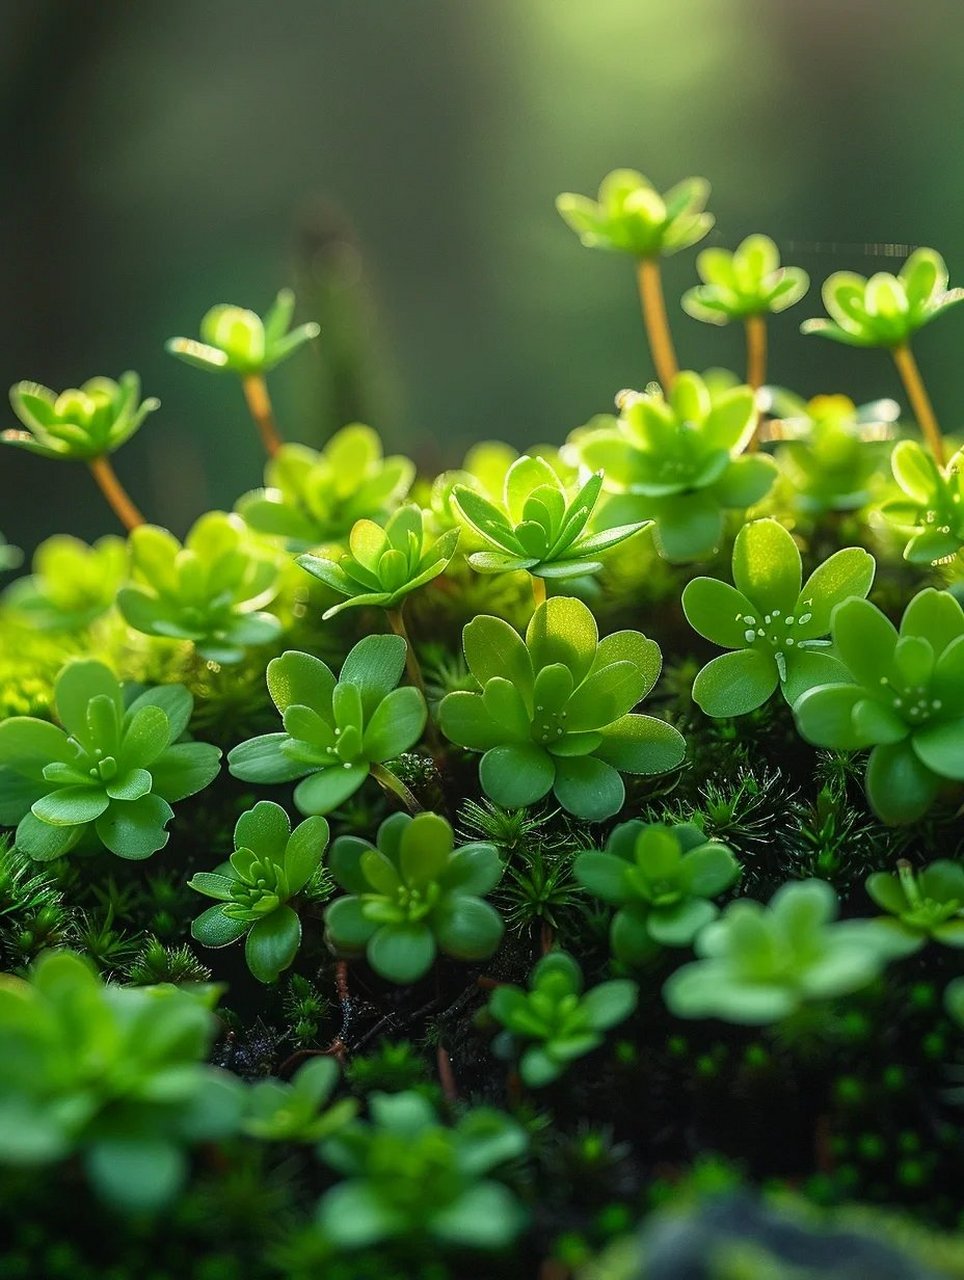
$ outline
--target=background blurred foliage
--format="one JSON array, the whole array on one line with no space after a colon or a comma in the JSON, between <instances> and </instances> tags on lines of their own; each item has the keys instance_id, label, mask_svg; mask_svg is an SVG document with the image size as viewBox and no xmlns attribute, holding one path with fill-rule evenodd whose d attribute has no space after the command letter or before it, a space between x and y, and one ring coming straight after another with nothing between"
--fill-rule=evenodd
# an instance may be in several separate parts
<instances>
[{"instance_id":1,"label":"background blurred foliage","mask_svg":"<svg viewBox=\"0 0 964 1280\"><path fill-rule=\"evenodd\" d=\"M124 454L122 471L137 502L180 534L205 506L227 507L257 480L261 463L239 391L225 380L199 378L162 352L165 337L195 330L201 315L216 300L263 309L283 282L299 289L299 319L318 318L326 332L272 382L287 435L316 445L352 416L372 421L391 451L410 451L427 470L458 463L468 441L497 435L519 445L556 438L611 405L614 391L650 378L631 274L622 259L583 253L552 207L559 190L594 191L602 174L621 164L640 168L661 188L695 172L711 178L717 228L708 242L733 246L750 231L765 230L818 283L834 269L870 271L895 265L875 246L933 244L945 254L953 281L964 275L964 168L956 162L964 110L959 88L964 9L951 0L598 0L582 4L545 0L204 0L7 0L0 4L0 385L31 377L56 388L135 367L163 409ZM90 538L110 529L85 475L5 450L0 528L27 550L56 529ZM772 378L805 393L845 390L858 401L899 391L885 354L866 359L797 336L798 312L772 326ZM676 297L697 279L691 253L669 261L666 280L684 366L742 362L741 334L704 327L676 310ZM961 333L950 324L922 334L919 354L947 430L959 427L964 411L956 365Z\"/></svg>"}]
</instances>

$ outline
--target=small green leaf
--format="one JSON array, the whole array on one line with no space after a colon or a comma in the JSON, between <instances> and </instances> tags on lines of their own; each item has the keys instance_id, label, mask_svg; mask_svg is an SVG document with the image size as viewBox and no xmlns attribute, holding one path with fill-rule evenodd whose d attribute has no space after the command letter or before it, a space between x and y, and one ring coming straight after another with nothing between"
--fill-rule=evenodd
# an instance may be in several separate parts
<instances>
[{"instance_id":1,"label":"small green leaf","mask_svg":"<svg viewBox=\"0 0 964 1280\"><path fill-rule=\"evenodd\" d=\"M290 740L287 733L277 732L258 736L236 746L229 752L228 759L229 772L235 777L251 782L266 784L286 782L302 777L306 771L305 765L287 756L282 749L283 745Z\"/></svg>"},{"instance_id":2,"label":"small green leaf","mask_svg":"<svg viewBox=\"0 0 964 1280\"><path fill-rule=\"evenodd\" d=\"M245 934L249 927L249 923L225 916L220 904L207 909L191 923L191 936L203 945L214 948L226 946L236 941Z\"/></svg>"},{"instance_id":3,"label":"small green leaf","mask_svg":"<svg viewBox=\"0 0 964 1280\"><path fill-rule=\"evenodd\" d=\"M109 807L110 799L102 787L83 787L77 786L55 790L34 803L31 810L37 818L44 822L60 826L79 825L94 821Z\"/></svg>"},{"instance_id":4,"label":"small green leaf","mask_svg":"<svg viewBox=\"0 0 964 1280\"><path fill-rule=\"evenodd\" d=\"M427 721L427 708L421 692L413 687L408 686L392 690L378 702L364 733L363 748L368 759L380 762L390 759L409 750L417 743L423 732Z\"/></svg>"},{"instance_id":5,"label":"small green leaf","mask_svg":"<svg viewBox=\"0 0 964 1280\"><path fill-rule=\"evenodd\" d=\"M590 1027L598 1031L606 1030L625 1020L635 1010L638 1000L639 988L634 981L619 979L600 984L586 992L582 999L582 1007L587 1017Z\"/></svg>"},{"instance_id":6,"label":"small green leaf","mask_svg":"<svg viewBox=\"0 0 964 1280\"><path fill-rule=\"evenodd\" d=\"M170 805L158 795L150 794L132 802L111 802L110 806L97 820L95 826L98 836L107 848L120 857L132 860L144 859L166 845L169 835L164 828L174 815Z\"/></svg>"},{"instance_id":7,"label":"small green leaf","mask_svg":"<svg viewBox=\"0 0 964 1280\"><path fill-rule=\"evenodd\" d=\"M624 859L608 852L588 851L577 855L573 865L573 873L581 885L590 893L608 903L617 904L622 903L626 897L625 874L627 865Z\"/></svg>"},{"instance_id":8,"label":"small green leaf","mask_svg":"<svg viewBox=\"0 0 964 1280\"><path fill-rule=\"evenodd\" d=\"M801 584L801 557L793 538L786 529L775 520L766 519L752 522L741 529L736 538L733 551L733 577L736 588L759 608L769 613L780 612L791 615L800 594Z\"/></svg>"},{"instance_id":9,"label":"small green leaf","mask_svg":"<svg viewBox=\"0 0 964 1280\"><path fill-rule=\"evenodd\" d=\"M710 662L699 672L693 686L693 699L706 715L714 717L729 717L747 714L765 703L775 690L779 682L779 673L773 657L757 649L742 649L721 655Z\"/></svg>"},{"instance_id":10,"label":"small green leaf","mask_svg":"<svg viewBox=\"0 0 964 1280\"><path fill-rule=\"evenodd\" d=\"M408 925L384 925L374 935L368 943L366 955L376 973L390 981L403 985L415 982L427 972L435 959L436 945L431 930L424 925L412 924Z\"/></svg>"},{"instance_id":11,"label":"small green leaf","mask_svg":"<svg viewBox=\"0 0 964 1280\"><path fill-rule=\"evenodd\" d=\"M325 913L326 932L337 949L349 951L361 951L379 928L365 916L361 902L357 896L347 896L338 899L327 907ZM369 885L364 881L365 891Z\"/></svg>"},{"instance_id":12,"label":"small green leaf","mask_svg":"<svg viewBox=\"0 0 964 1280\"><path fill-rule=\"evenodd\" d=\"M367 764L336 765L313 774L298 784L294 793L294 802L299 811L304 815L327 814L336 808L357 791L369 774L369 768Z\"/></svg>"},{"instance_id":13,"label":"small green leaf","mask_svg":"<svg viewBox=\"0 0 964 1280\"><path fill-rule=\"evenodd\" d=\"M487 795L497 803L509 808L520 807L532 804L542 798L552 787L556 771L550 756L537 745L498 746L486 752L480 763L480 780Z\"/></svg>"},{"instance_id":14,"label":"small green leaf","mask_svg":"<svg viewBox=\"0 0 964 1280\"><path fill-rule=\"evenodd\" d=\"M487 903L466 893L450 896L433 919L433 929L439 945L444 952L457 959L468 961L484 959L493 954L500 943L504 930L503 922L498 912Z\"/></svg>"},{"instance_id":15,"label":"small green leaf","mask_svg":"<svg viewBox=\"0 0 964 1280\"><path fill-rule=\"evenodd\" d=\"M687 582L682 594L682 606L688 622L699 634L724 648L736 650L746 647L746 629L757 620L758 612L745 595L727 583L714 578L700 577Z\"/></svg>"},{"instance_id":16,"label":"small green leaf","mask_svg":"<svg viewBox=\"0 0 964 1280\"><path fill-rule=\"evenodd\" d=\"M376 636L365 636L349 652L339 674L340 681L357 685L361 694L364 715L368 719L374 714L379 705L397 686L404 670L407 645L401 637L393 635Z\"/></svg>"},{"instance_id":17,"label":"small green leaf","mask_svg":"<svg viewBox=\"0 0 964 1280\"><path fill-rule=\"evenodd\" d=\"M533 674L532 662L524 641L510 624L501 619L483 615L472 620L463 630L463 645L466 661L472 674L482 687L493 677L504 677L515 685L524 699L531 705Z\"/></svg>"},{"instance_id":18,"label":"small green leaf","mask_svg":"<svg viewBox=\"0 0 964 1280\"><path fill-rule=\"evenodd\" d=\"M187 742L168 747L152 764L150 771L152 777L154 793L169 802L175 802L198 793L210 784L219 772L221 753L219 748L207 743Z\"/></svg>"},{"instance_id":19,"label":"small green leaf","mask_svg":"<svg viewBox=\"0 0 964 1280\"><path fill-rule=\"evenodd\" d=\"M617 770L602 760L592 757L559 758L556 767L556 774L553 790L563 808L578 817L593 821L602 821L618 812L625 800L625 787Z\"/></svg>"},{"instance_id":20,"label":"small green leaf","mask_svg":"<svg viewBox=\"0 0 964 1280\"><path fill-rule=\"evenodd\" d=\"M290 906L282 905L278 909L256 921L248 932L245 945L245 957L249 970L258 981L268 984L276 981L281 971L289 967L297 954L301 939L301 922L296 912Z\"/></svg>"},{"instance_id":21,"label":"small green leaf","mask_svg":"<svg viewBox=\"0 0 964 1280\"><path fill-rule=\"evenodd\" d=\"M527 629L526 642L535 671L558 663L568 668L577 684L587 675L595 655L598 638L598 631L592 613L584 603L572 597L552 597L536 609Z\"/></svg>"},{"instance_id":22,"label":"small green leaf","mask_svg":"<svg viewBox=\"0 0 964 1280\"><path fill-rule=\"evenodd\" d=\"M250 850L261 859L282 859L290 833L290 824L287 814L281 806L269 801L260 801L240 816L234 828L234 845L236 849L245 848Z\"/></svg>"}]
</instances>

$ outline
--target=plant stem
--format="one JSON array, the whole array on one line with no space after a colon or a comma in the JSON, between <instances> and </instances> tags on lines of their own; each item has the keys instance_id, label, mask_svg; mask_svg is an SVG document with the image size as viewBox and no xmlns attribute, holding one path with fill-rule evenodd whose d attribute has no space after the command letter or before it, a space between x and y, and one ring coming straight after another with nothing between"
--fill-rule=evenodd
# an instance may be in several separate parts
<instances>
[{"instance_id":1,"label":"plant stem","mask_svg":"<svg viewBox=\"0 0 964 1280\"><path fill-rule=\"evenodd\" d=\"M943 436L917 364L909 345L905 343L892 348L892 354L916 419L933 457L938 465L943 467L945 460Z\"/></svg>"},{"instance_id":2,"label":"plant stem","mask_svg":"<svg viewBox=\"0 0 964 1280\"><path fill-rule=\"evenodd\" d=\"M128 532L145 523L145 518L132 501L118 478L106 454L89 460L88 466L105 499Z\"/></svg>"},{"instance_id":3,"label":"plant stem","mask_svg":"<svg viewBox=\"0 0 964 1280\"><path fill-rule=\"evenodd\" d=\"M745 328L747 355L747 382L756 396L765 380L767 360L767 330L765 317L761 314L749 315L745 318ZM748 447L750 452L759 448L759 431L761 420L761 413L757 406L755 421L755 430Z\"/></svg>"},{"instance_id":4,"label":"plant stem","mask_svg":"<svg viewBox=\"0 0 964 1280\"><path fill-rule=\"evenodd\" d=\"M409 635L403 613L404 603L397 608L387 610L388 619L392 631L406 642L406 669L411 684L419 690L428 709L429 704L423 675L414 646ZM426 730L426 736L430 752L438 767L443 751L435 723L429 709Z\"/></svg>"},{"instance_id":5,"label":"plant stem","mask_svg":"<svg viewBox=\"0 0 964 1280\"><path fill-rule=\"evenodd\" d=\"M530 575L530 579L532 588L532 594L536 609L546 602L547 595L546 590L545 580L540 577L534 575Z\"/></svg>"},{"instance_id":6,"label":"plant stem","mask_svg":"<svg viewBox=\"0 0 964 1280\"><path fill-rule=\"evenodd\" d=\"M450 1104L457 1103L459 1099L458 1090L449 1053L440 1043L437 1047L437 1063L439 1077L445 1099Z\"/></svg>"},{"instance_id":7,"label":"plant stem","mask_svg":"<svg viewBox=\"0 0 964 1280\"><path fill-rule=\"evenodd\" d=\"M422 671L405 623L403 613L403 605L399 607L387 610L388 620L394 634L402 638L406 643L406 669L411 683L421 692L427 703L426 689Z\"/></svg>"},{"instance_id":8,"label":"plant stem","mask_svg":"<svg viewBox=\"0 0 964 1280\"><path fill-rule=\"evenodd\" d=\"M637 279L643 315L650 351L657 377L664 391L668 391L678 374L678 365L666 311L661 278L661 270L658 258L641 258L637 266Z\"/></svg>"},{"instance_id":9,"label":"plant stem","mask_svg":"<svg viewBox=\"0 0 964 1280\"><path fill-rule=\"evenodd\" d=\"M265 378L259 374L250 374L242 377L242 386L249 410L259 432L264 449L269 457L273 457L278 451L282 443L275 420Z\"/></svg>"},{"instance_id":10,"label":"plant stem","mask_svg":"<svg viewBox=\"0 0 964 1280\"><path fill-rule=\"evenodd\" d=\"M422 811L421 807L413 794L397 776L384 766L373 762L370 766L371 775L386 791L398 798L413 816Z\"/></svg>"}]
</instances>

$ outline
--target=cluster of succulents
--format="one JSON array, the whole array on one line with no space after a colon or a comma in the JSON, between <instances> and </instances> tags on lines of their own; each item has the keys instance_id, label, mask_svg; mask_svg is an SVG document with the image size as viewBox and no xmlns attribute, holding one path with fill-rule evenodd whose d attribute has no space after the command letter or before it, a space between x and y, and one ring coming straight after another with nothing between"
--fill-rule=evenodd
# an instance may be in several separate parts
<instances>
[{"instance_id":1,"label":"cluster of succulents","mask_svg":"<svg viewBox=\"0 0 964 1280\"><path fill-rule=\"evenodd\" d=\"M109 460L158 407L131 373L61 393L19 382L3 443L88 467L123 528L89 545L55 532L0 596L0 1228L20 1275L58 1274L75 1256L118 1276L138 1249L175 1240L174 1270L226 1228L253 1242L231 1277L421 1275L434 1279L634 1274L665 1246L631 1230L656 1197L661 1168L675 1184L700 1151L737 1157L752 1183L783 1181L821 1205L862 1198L953 1227L964 1160L954 1083L964 1064L964 453L946 445L909 342L961 298L935 251L917 249L896 276L836 274L823 286L828 318L803 328L851 346L889 349L918 427L889 399L860 407L837 393L806 401L766 382L767 326L806 295L809 282L766 235L702 249L682 308L696 320L745 328L746 369L681 373L662 288L661 261L709 235L708 184L692 178L662 195L637 171L616 170L592 198L561 196L558 210L584 243L633 258L656 381L618 395L615 405L549 446L476 445L460 466L428 478L364 424L348 423L318 451L282 439L267 376L319 333L284 290L266 315L221 304L168 350L192 366L238 380L267 456L263 485L200 517L182 541L140 514ZM57 1182L65 1184L64 1255L44 1253L57 1225L29 1218ZM762 1275L783 1245L725 1256L726 1275ZM21 555L1 542L0 571L16 570Z\"/></svg>"}]
</instances>

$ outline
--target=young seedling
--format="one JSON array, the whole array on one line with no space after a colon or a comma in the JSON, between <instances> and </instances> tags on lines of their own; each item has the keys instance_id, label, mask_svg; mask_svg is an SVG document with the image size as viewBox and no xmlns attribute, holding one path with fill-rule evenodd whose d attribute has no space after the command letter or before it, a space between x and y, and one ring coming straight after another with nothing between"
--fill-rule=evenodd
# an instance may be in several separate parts
<instances>
[{"instance_id":1,"label":"young seedling","mask_svg":"<svg viewBox=\"0 0 964 1280\"><path fill-rule=\"evenodd\" d=\"M236 509L251 529L264 535L284 538L289 549L298 552L347 537L356 521L366 519L380 523L387 519L409 492L416 471L413 462L402 456L383 457L381 442L376 432L366 426L354 423L336 432L320 452L299 444L283 444L265 466L265 487L243 495L236 504Z\"/></svg>"},{"instance_id":2,"label":"young seedling","mask_svg":"<svg viewBox=\"0 0 964 1280\"><path fill-rule=\"evenodd\" d=\"M916 441L902 440L894 447L891 457L893 476L905 497L886 501L879 508L888 521L909 535L903 558L913 564L930 565L952 562L964 547L964 449L958 450L942 468Z\"/></svg>"},{"instance_id":3,"label":"young seedling","mask_svg":"<svg viewBox=\"0 0 964 1280\"><path fill-rule=\"evenodd\" d=\"M747 351L747 383L755 392L764 384L766 376L767 342L766 317L783 311L800 301L809 289L809 277L801 268L781 266L778 249L773 240L764 235L756 234L746 238L731 252L721 248L706 248L697 255L696 265L703 284L687 290L682 299L683 309L694 318L707 323L722 325L735 321L744 323Z\"/></svg>"},{"instance_id":4,"label":"young seedling","mask_svg":"<svg viewBox=\"0 0 964 1280\"><path fill-rule=\"evenodd\" d=\"M349 608L371 606L385 609L393 631L406 642L406 655L410 680L425 695L424 679L404 621L403 608L407 596L443 573L456 552L459 536L459 529L448 530L435 541L426 539L423 514L418 506L411 504L401 508L390 517L384 529L369 519L358 520L351 529L348 551L337 560L307 553L297 556L297 564L345 599L325 610L324 621Z\"/></svg>"},{"instance_id":5,"label":"young seedling","mask_svg":"<svg viewBox=\"0 0 964 1280\"><path fill-rule=\"evenodd\" d=\"M524 1083L532 1088L540 1088L559 1078L572 1061L600 1047L604 1040L604 1032L626 1019L636 1008L639 990L636 983L627 979L610 980L584 992L582 971L576 961L565 951L553 951L541 959L531 971L527 990L511 984L499 985L490 998L486 1011L505 1029L496 1039L493 1049L500 1057L515 1058L519 1042L525 1045L519 1060L519 1072Z\"/></svg>"},{"instance_id":6,"label":"young seedling","mask_svg":"<svg viewBox=\"0 0 964 1280\"><path fill-rule=\"evenodd\" d=\"M328 822L321 816L309 817L292 831L286 811L272 802L262 801L240 816L234 831L234 853L215 872L198 872L187 882L195 891L219 901L192 921L191 932L193 939L212 949L227 946L245 936L245 960L250 971L259 982L271 984L293 963L301 943L302 931L300 916L291 903L319 870L329 836Z\"/></svg>"},{"instance_id":7,"label":"young seedling","mask_svg":"<svg viewBox=\"0 0 964 1280\"><path fill-rule=\"evenodd\" d=\"M667 392L677 376L678 366L665 308L659 259L691 246L705 237L714 224L714 217L704 211L711 188L703 178L688 178L661 196L644 176L633 170L621 169L611 172L600 184L598 200L570 193L561 194L556 201L558 212L586 246L631 254L637 260L637 279L650 351L658 380Z\"/></svg>"},{"instance_id":8,"label":"young seedling","mask_svg":"<svg viewBox=\"0 0 964 1280\"><path fill-rule=\"evenodd\" d=\"M670 1012L680 1018L716 1018L733 1023L766 1024L783 1020L808 1002L832 999L858 990L874 980L885 967L889 954L869 921L835 922L839 900L830 885L818 879L782 885L766 907L744 898L729 905L718 920L706 926L697 937L695 947L699 960L683 965L664 983L663 994Z\"/></svg>"},{"instance_id":9,"label":"young seedling","mask_svg":"<svg viewBox=\"0 0 964 1280\"><path fill-rule=\"evenodd\" d=\"M765 498L777 475L775 462L765 455L742 456L755 430L755 393L747 385L714 390L695 373L685 372L678 376L667 399L655 389L644 394L626 391L619 397L620 418L598 420L570 436L570 446L585 467L604 471L606 487L615 495L606 510L606 519L623 520L628 516L654 519L656 548L667 560L678 563L707 558L717 550L723 535L725 509L742 510Z\"/></svg>"},{"instance_id":10,"label":"young seedling","mask_svg":"<svg viewBox=\"0 0 964 1280\"><path fill-rule=\"evenodd\" d=\"M504 867L494 845L474 842L455 849L451 825L437 814L421 813L413 817L398 812L384 821L378 829L377 846L359 837L343 836L334 842L329 857L330 872L347 894L328 905L325 914L326 936L331 947L341 955L365 955L373 970L386 980L402 985L416 982L430 970L438 951L459 960L476 961L494 954L505 928L497 911L482 899L500 881Z\"/></svg>"},{"instance_id":11,"label":"young seedling","mask_svg":"<svg viewBox=\"0 0 964 1280\"><path fill-rule=\"evenodd\" d=\"M55 708L63 728L32 717L13 717L0 722L0 825L17 825L17 846L35 860L46 861L64 856L88 835L121 858L142 860L166 845L169 834L165 828L174 815L171 804L204 789L218 773L221 752L210 744L182 741L193 707L193 697L183 685L172 684L146 690L126 705L120 683L106 665L94 660L75 660L64 666L55 683Z\"/></svg>"},{"instance_id":12,"label":"young seedling","mask_svg":"<svg viewBox=\"0 0 964 1280\"><path fill-rule=\"evenodd\" d=\"M422 510L411 503L392 514L384 529L367 518L355 522L349 535L349 549L338 561L306 553L296 557L299 565L345 599L324 611L323 618L327 620L348 608L374 606L397 614L405 597L442 573L455 553L460 531L452 528L434 542L426 540Z\"/></svg>"},{"instance_id":13,"label":"young seedling","mask_svg":"<svg viewBox=\"0 0 964 1280\"><path fill-rule=\"evenodd\" d=\"M452 742L469 750L483 752L479 774L483 789L492 801L508 809L534 804L552 791L561 806L577 817L599 822L619 811L626 797L621 773L652 774L673 770L683 759L686 744L677 729L663 721L631 711L654 686L661 667L659 646L636 631L621 631L599 641L595 619L586 605L574 598L552 597L536 609L523 639L505 620L486 616L475 617L463 630L463 647L469 668L483 692L454 692L445 696L439 708L441 730Z\"/></svg>"},{"instance_id":14,"label":"young seedling","mask_svg":"<svg viewBox=\"0 0 964 1280\"><path fill-rule=\"evenodd\" d=\"M944 466L944 445L941 431L909 342L918 330L964 299L964 288L948 289L948 272L942 256L932 249L920 247L909 256L897 276L881 271L868 279L851 272L835 272L823 284L823 301L831 319L817 318L805 321L800 330L849 345L890 350L913 410L936 464Z\"/></svg>"},{"instance_id":15,"label":"young seedling","mask_svg":"<svg viewBox=\"0 0 964 1280\"><path fill-rule=\"evenodd\" d=\"M350 1251L394 1240L422 1246L428 1239L453 1247L483 1250L502 1250L517 1237L527 1217L511 1190L486 1176L499 1165L519 1158L528 1147L525 1131L502 1113L481 1107L464 1112L452 1128L441 1123L431 1103L422 1094L409 1090L393 1094L374 1092L368 1097L370 1122L356 1121L321 1145L320 1157L344 1179L324 1193L317 1207L316 1224L325 1237L341 1249Z\"/></svg>"},{"instance_id":16,"label":"young seedling","mask_svg":"<svg viewBox=\"0 0 964 1280\"><path fill-rule=\"evenodd\" d=\"M200 327L201 339L173 338L166 343L167 351L190 364L209 371L230 373L240 378L245 398L267 454L271 457L278 452L281 444L266 383L266 374L320 332L319 326L312 322L289 330L296 300L291 290L282 290L263 319L253 312L233 305L221 304L210 309L202 319Z\"/></svg>"},{"instance_id":17,"label":"young seedling","mask_svg":"<svg viewBox=\"0 0 964 1280\"><path fill-rule=\"evenodd\" d=\"M129 1214L154 1213L169 1204L188 1179L190 1148L234 1136L240 1124L243 1086L235 1076L206 1064L218 1024L209 1007L213 992L194 993L171 986L138 988L103 982L88 959L60 949L40 956L26 979L0 974L0 1088L3 1098L3 1162L28 1169L48 1166L76 1155L94 1192L112 1207Z\"/></svg>"},{"instance_id":18,"label":"young seedling","mask_svg":"<svg viewBox=\"0 0 964 1280\"><path fill-rule=\"evenodd\" d=\"M479 573L497 573L520 570L530 573L536 605L545 602L545 579L560 580L601 572L603 564L595 557L648 526L645 520L592 533L586 531L604 483L601 472L591 476L573 495L545 459L525 455L515 461L507 471L500 504L493 503L469 486L456 484L452 496L464 520L493 549L470 553L468 563Z\"/></svg>"},{"instance_id":19,"label":"young seedling","mask_svg":"<svg viewBox=\"0 0 964 1280\"><path fill-rule=\"evenodd\" d=\"M867 877L866 888L872 900L888 914L875 922L886 930L898 955L910 955L920 951L931 939L952 948L964 948L964 868L959 863L944 859L933 862L917 873L908 861L901 859L897 865L897 875L879 871Z\"/></svg>"},{"instance_id":20,"label":"young seedling","mask_svg":"<svg viewBox=\"0 0 964 1280\"><path fill-rule=\"evenodd\" d=\"M113 607L118 591L128 575L128 554L126 541L116 536L105 536L91 546L69 535L55 535L43 541L34 553L32 574L19 578L4 591L3 602L32 627L44 631L76 631L87 627Z\"/></svg>"},{"instance_id":21,"label":"young seedling","mask_svg":"<svg viewBox=\"0 0 964 1280\"><path fill-rule=\"evenodd\" d=\"M732 561L733 586L714 578L699 577L686 584L681 598L687 620L700 635L731 651L712 660L699 672L693 686L693 698L705 714L716 717L744 715L764 704L778 687L789 705L814 685L846 682L849 674L840 661L827 652L833 608L846 599L867 597L874 579L875 559L862 548L845 548L835 553L814 571L802 586L802 558L792 535L774 519L762 519L743 526L735 540Z\"/></svg>"},{"instance_id":22,"label":"young seedling","mask_svg":"<svg viewBox=\"0 0 964 1280\"><path fill-rule=\"evenodd\" d=\"M357 1115L359 1104L354 1098L346 1098L329 1105L339 1078L338 1062L332 1056L318 1056L304 1063L287 1083L276 1079L258 1081L247 1090L242 1128L246 1134L261 1141L292 1143L315 1143L330 1139L343 1130Z\"/></svg>"},{"instance_id":23,"label":"young seedling","mask_svg":"<svg viewBox=\"0 0 964 1280\"><path fill-rule=\"evenodd\" d=\"M199 658L221 664L240 663L248 647L271 643L281 632L280 620L262 609L275 598L280 584L280 566L275 558L254 545L240 518L213 510L198 518L182 545L166 529L144 524L131 534L129 544L133 582L118 593L117 604L126 622L135 629L153 637L192 641Z\"/></svg>"},{"instance_id":24,"label":"young seedling","mask_svg":"<svg viewBox=\"0 0 964 1280\"><path fill-rule=\"evenodd\" d=\"M427 707L421 692L412 686L397 687L405 665L406 644L400 637L379 635L362 638L347 655L338 679L324 662L311 655L290 650L267 664L267 688L283 720L285 730L258 736L232 749L227 757L230 773L247 782L270 785L300 780L294 792L294 803L302 814L327 814L343 803L361 787L369 775L413 811L419 807L409 791L384 763L411 749L420 739L427 721Z\"/></svg>"},{"instance_id":25,"label":"young seedling","mask_svg":"<svg viewBox=\"0 0 964 1280\"><path fill-rule=\"evenodd\" d=\"M159 407L160 402L152 397L140 403L140 380L134 372L127 372L117 381L103 377L92 378L77 389L69 389L59 394L37 383L21 382L11 387L10 398L13 409L25 429L0 431L0 441L52 459L81 461L86 463L107 502L126 529L132 530L145 521L121 484L108 456L122 446L139 428L148 414Z\"/></svg>"},{"instance_id":26,"label":"young seedling","mask_svg":"<svg viewBox=\"0 0 964 1280\"><path fill-rule=\"evenodd\" d=\"M871 808L887 824L913 823L928 811L944 782L964 783L964 610L951 593L928 588L918 593L906 608L898 631L877 607L862 599L846 600L833 611L831 629L835 651L847 669L849 679L845 683L822 684L803 693L793 706L799 732L815 745L841 751L871 750L864 779Z\"/></svg>"},{"instance_id":27,"label":"young seedling","mask_svg":"<svg viewBox=\"0 0 964 1280\"><path fill-rule=\"evenodd\" d=\"M610 927L610 944L614 956L625 964L637 964L652 958L661 946L688 947L700 930L718 916L718 908L712 900L736 883L742 870L732 851L723 843L707 839L701 828L692 822L671 826L634 820L615 827L603 851L585 851L576 857L573 869L575 877L591 895L618 908Z\"/></svg>"}]
</instances>

